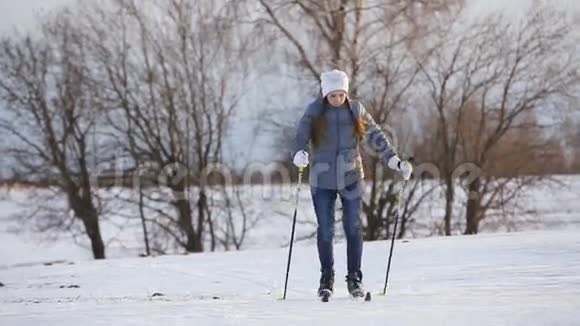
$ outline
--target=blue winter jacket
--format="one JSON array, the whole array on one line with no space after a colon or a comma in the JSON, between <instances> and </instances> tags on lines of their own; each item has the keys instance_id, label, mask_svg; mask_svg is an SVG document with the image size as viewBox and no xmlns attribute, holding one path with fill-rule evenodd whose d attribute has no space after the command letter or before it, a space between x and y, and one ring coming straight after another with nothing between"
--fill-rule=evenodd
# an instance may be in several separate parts
<instances>
[{"instance_id":1,"label":"blue winter jacket","mask_svg":"<svg viewBox=\"0 0 580 326\"><path fill-rule=\"evenodd\" d=\"M365 133L363 140L373 155L378 155L385 166L390 158L396 155L396 151L380 128L361 103L356 100L348 100L340 107L333 107L321 97L309 104L299 122L296 130L294 154L300 150L304 150L310 152L309 180L311 187L340 190L351 184L364 178L364 174L360 150L360 145L354 130L354 121L361 116L365 126ZM325 129L322 138L317 146L311 145L311 129L313 121L323 113L325 121Z\"/></svg>"}]
</instances>

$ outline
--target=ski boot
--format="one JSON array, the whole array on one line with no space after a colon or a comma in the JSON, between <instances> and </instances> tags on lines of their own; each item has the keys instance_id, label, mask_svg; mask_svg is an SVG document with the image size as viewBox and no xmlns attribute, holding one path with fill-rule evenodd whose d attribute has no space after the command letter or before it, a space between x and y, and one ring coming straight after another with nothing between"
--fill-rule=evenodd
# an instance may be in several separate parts
<instances>
[{"instance_id":1,"label":"ski boot","mask_svg":"<svg viewBox=\"0 0 580 326\"><path fill-rule=\"evenodd\" d=\"M320 297L323 302L327 302L332 295L333 294L334 278L334 272L325 272L321 274L320 283L320 285L318 291L318 296Z\"/></svg>"},{"instance_id":2,"label":"ski boot","mask_svg":"<svg viewBox=\"0 0 580 326\"><path fill-rule=\"evenodd\" d=\"M365 297L365 293L362 287L362 272L358 271L359 272L349 273L346 277L347 287L350 294L353 298L363 298Z\"/></svg>"}]
</instances>

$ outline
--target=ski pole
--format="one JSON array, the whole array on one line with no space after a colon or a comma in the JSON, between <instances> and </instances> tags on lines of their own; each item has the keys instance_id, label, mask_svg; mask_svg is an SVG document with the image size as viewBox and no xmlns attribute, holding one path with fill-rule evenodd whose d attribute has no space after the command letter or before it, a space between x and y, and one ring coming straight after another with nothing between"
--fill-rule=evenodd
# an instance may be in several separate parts
<instances>
[{"instance_id":1,"label":"ski pole","mask_svg":"<svg viewBox=\"0 0 580 326\"><path fill-rule=\"evenodd\" d=\"M385 281L384 288L382 295L386 295L387 288L392 256L393 254L394 243L396 235L398 221L400 213L400 210L402 202L402 196L407 184L407 180L405 180L403 186L399 192L396 199L395 220L394 228L391 243L390 252L389 254L387 268Z\"/></svg>"},{"instance_id":2,"label":"ski pole","mask_svg":"<svg viewBox=\"0 0 580 326\"><path fill-rule=\"evenodd\" d=\"M296 194L295 209L294 209L292 226L290 243L289 250L287 265L285 281L284 291L282 300L285 300L286 298L287 289L289 273L293 246L295 230L297 214L298 209L299 197L302 180L302 176L304 167L299 167L297 191Z\"/></svg>"}]
</instances>

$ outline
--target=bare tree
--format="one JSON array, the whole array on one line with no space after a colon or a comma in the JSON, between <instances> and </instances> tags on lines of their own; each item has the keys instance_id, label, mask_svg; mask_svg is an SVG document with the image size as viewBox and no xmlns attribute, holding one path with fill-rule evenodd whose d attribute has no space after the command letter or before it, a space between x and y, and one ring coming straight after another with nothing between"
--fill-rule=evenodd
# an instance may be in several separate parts
<instances>
[{"instance_id":1,"label":"bare tree","mask_svg":"<svg viewBox=\"0 0 580 326\"><path fill-rule=\"evenodd\" d=\"M320 72L325 69L337 67L348 72L351 81L350 91L351 97L359 97L376 122L386 131L391 138L395 138L405 127L393 128L394 122L403 117L410 103L410 90L420 70L410 53L416 42L432 32L430 22L436 12L455 11L462 7L462 1L385 1L381 2L360 0L292 1L283 0L267 1L259 0L260 5L264 10L267 24L286 41L285 48L294 68L300 73L308 76L308 80L318 80ZM393 191L395 184L384 171L383 165L372 151L365 151L365 173L370 185L370 194L362 206L366 217L365 239L372 240L384 237L392 220L394 210ZM267 122L285 130L293 130L293 125L277 120ZM283 132L285 139L289 139L293 132ZM415 208L405 213L415 213ZM283 140L281 145L287 145L287 141ZM403 150L404 144L397 143Z\"/></svg>"},{"instance_id":2,"label":"bare tree","mask_svg":"<svg viewBox=\"0 0 580 326\"><path fill-rule=\"evenodd\" d=\"M162 199L146 199L169 202L176 214L160 214L168 231L183 248L190 252L204 251L204 241L209 215L208 194L205 174L211 166L223 160L223 142L229 125L243 95L248 66L244 60L251 47L238 33L227 6L214 2L197 3L193 1L155 1L146 3L129 0L110 1L111 7L97 5L83 15L89 33L95 59L100 65L100 73L96 78L104 90L102 100L108 109L109 122L119 140L119 146L130 153L136 165L148 163L158 168L160 185L168 188L168 193L162 192Z\"/></svg>"},{"instance_id":3,"label":"bare tree","mask_svg":"<svg viewBox=\"0 0 580 326\"><path fill-rule=\"evenodd\" d=\"M507 73L495 82L490 84L478 98L479 109L474 120L480 123L474 128L468 128L462 132L462 146L466 160L474 163L483 169L484 173L473 180L468 187L469 194L477 194L468 198L466 214L466 234L476 234L480 223L492 207L503 207L517 194L519 189L531 186L546 179L545 174L562 159L560 144L554 142L544 134L544 129L549 125L535 116L548 106L561 112L567 111L561 100L564 96L561 89L580 84L580 79L571 72L578 63L578 54L565 47L566 43L572 40L571 30L557 11L541 7L531 12L521 26L513 31L506 29L507 45L500 47L501 62L498 67ZM467 129L473 137L474 142L469 142ZM499 181L491 176L503 176L503 180ZM513 187L502 187L502 183ZM502 95L494 96L495 92ZM514 176L518 179L513 181Z\"/></svg>"},{"instance_id":4,"label":"bare tree","mask_svg":"<svg viewBox=\"0 0 580 326\"><path fill-rule=\"evenodd\" d=\"M101 109L95 100L99 95L90 77L92 66L86 55L86 45L69 12L64 11L41 25L41 38L15 36L2 39L0 46L0 96L7 112L0 117L0 133L13 140L3 148L4 154L12 157L20 176L33 181L45 180L50 186L44 193L56 190L55 194L48 197L53 200L64 195L74 219L69 221L67 210L55 210L56 203L31 202L34 217L41 217L45 229L58 228L68 228L76 221L81 221L86 235L90 240L94 259L105 259L105 247L101 234L99 219L101 212L101 204L91 181L91 174L98 161L97 152L92 137L102 119ZM46 206L54 206L51 210L40 209Z\"/></svg>"},{"instance_id":5,"label":"bare tree","mask_svg":"<svg viewBox=\"0 0 580 326\"><path fill-rule=\"evenodd\" d=\"M469 195L467 199L465 235L477 233L479 224L490 210L504 208L524 189L542 180L536 164L539 155L543 155L547 164L546 149L559 148L542 136L545 125L533 115L541 108L557 104L562 86L577 82L567 73L575 55L564 48L571 32L553 10L543 7L539 9L533 9L520 25L511 25L500 15L485 18L467 26L453 28L434 41L434 51L429 60L420 63L433 109L426 130L433 130L423 148L431 148L429 159L438 163L445 184L446 206L444 219L446 236L452 234L451 223L456 195L455 180L467 172L473 172L475 176L466 189Z\"/></svg>"}]
</instances>

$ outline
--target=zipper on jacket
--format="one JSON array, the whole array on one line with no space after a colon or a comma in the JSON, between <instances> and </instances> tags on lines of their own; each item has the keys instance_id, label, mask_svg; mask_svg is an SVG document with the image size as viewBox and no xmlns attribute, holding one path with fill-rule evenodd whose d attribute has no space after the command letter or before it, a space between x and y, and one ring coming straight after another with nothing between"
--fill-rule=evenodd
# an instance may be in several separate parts
<instances>
[{"instance_id":1,"label":"zipper on jacket","mask_svg":"<svg viewBox=\"0 0 580 326\"><path fill-rule=\"evenodd\" d=\"M335 160L335 174L337 186L337 188L339 188L338 181L339 175L339 171L338 162L340 150L340 120L339 122L340 114L340 110L342 106L338 108L336 108L336 126L337 140L337 144ZM339 177L343 179L343 176Z\"/></svg>"},{"instance_id":2,"label":"zipper on jacket","mask_svg":"<svg viewBox=\"0 0 580 326\"><path fill-rule=\"evenodd\" d=\"M340 108L337 108L336 111L336 122L337 144L337 148L336 152L337 156L338 156L340 149L340 123L339 119L340 115L340 111L339 113Z\"/></svg>"}]
</instances>

